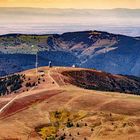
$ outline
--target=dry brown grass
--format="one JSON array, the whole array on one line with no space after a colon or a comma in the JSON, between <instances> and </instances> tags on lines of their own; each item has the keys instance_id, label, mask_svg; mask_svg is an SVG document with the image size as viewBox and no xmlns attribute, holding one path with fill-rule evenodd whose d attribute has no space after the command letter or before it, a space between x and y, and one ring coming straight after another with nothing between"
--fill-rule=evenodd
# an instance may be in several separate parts
<instances>
[{"instance_id":1,"label":"dry brown grass","mask_svg":"<svg viewBox=\"0 0 140 140\"><path fill-rule=\"evenodd\" d=\"M46 72L46 82L41 84L38 88L34 89L30 94L22 94L16 101L16 106L20 105L24 103L24 107L26 107L28 101L29 103L27 108L20 110L0 120L0 140L12 139L31 140L38 140L41 138L35 130L36 127L45 125L50 123L50 116L52 112L63 110L72 114L81 113L81 117L76 117L76 119L72 119L74 126L69 128L64 125L58 129L55 133L59 136L66 134L66 140L70 140L73 138L76 140L84 140L84 138L88 140L134 140L140 140L140 101L138 96L124 94L104 92L96 91L92 91L81 89L71 85L63 85L62 87L58 88L53 85L51 80L48 77ZM52 72L59 72L66 68L61 68L55 69L52 68ZM5 102L5 98L1 98L1 103ZM32 71L27 71L26 74L32 74ZM8 108L13 108L14 103ZM36 102L36 100L41 98L41 100ZM79 127L75 126L78 122ZM46 87L50 90L44 89ZM6 112L9 110L5 110L5 114ZM64 118L67 119L67 117Z\"/></svg>"}]
</instances>

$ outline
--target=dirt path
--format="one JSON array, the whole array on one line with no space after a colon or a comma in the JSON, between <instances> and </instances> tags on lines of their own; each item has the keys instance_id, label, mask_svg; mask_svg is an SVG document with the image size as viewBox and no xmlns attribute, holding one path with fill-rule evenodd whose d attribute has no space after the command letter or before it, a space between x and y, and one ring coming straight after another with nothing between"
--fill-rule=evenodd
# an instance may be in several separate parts
<instances>
[{"instance_id":1,"label":"dirt path","mask_svg":"<svg viewBox=\"0 0 140 140\"><path fill-rule=\"evenodd\" d=\"M9 108L10 105L12 105L12 103L15 103L13 102L19 98L23 98L22 97L30 95L27 93L34 93L35 92L36 93L43 91L47 91L46 92L50 90L49 88L48 90L48 87L42 90L43 89L37 89L39 88L35 86L33 87L28 91L23 93L17 94L19 95L13 96L15 97L11 99L7 102L9 103L7 103L3 106L0 108L0 114L1 114L8 108ZM51 69L49 69L47 74L49 79L51 79L49 80L55 83L53 84L55 84L53 88L50 89L55 89L60 87L60 85L58 83L51 75L52 72ZM32 91L34 90L34 92Z\"/></svg>"},{"instance_id":2,"label":"dirt path","mask_svg":"<svg viewBox=\"0 0 140 140\"><path fill-rule=\"evenodd\" d=\"M19 93L18 95L17 95L12 99L5 105L0 109L0 115L7 107L8 109L9 105L13 103L20 95ZM34 87L32 88L27 92L33 91L32 90L36 87Z\"/></svg>"},{"instance_id":3,"label":"dirt path","mask_svg":"<svg viewBox=\"0 0 140 140\"><path fill-rule=\"evenodd\" d=\"M48 77L55 83L57 87L61 87L60 86L56 80L51 76L51 70L49 70L48 73Z\"/></svg>"}]
</instances>

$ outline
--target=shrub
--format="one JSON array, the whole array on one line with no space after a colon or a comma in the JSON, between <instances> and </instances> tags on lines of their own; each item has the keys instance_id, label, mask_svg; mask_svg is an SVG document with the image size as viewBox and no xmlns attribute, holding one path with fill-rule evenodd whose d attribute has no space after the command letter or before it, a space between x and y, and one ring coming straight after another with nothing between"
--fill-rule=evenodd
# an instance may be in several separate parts
<instances>
[{"instance_id":1,"label":"shrub","mask_svg":"<svg viewBox=\"0 0 140 140\"><path fill-rule=\"evenodd\" d=\"M72 136L70 132L69 136L71 137Z\"/></svg>"},{"instance_id":2,"label":"shrub","mask_svg":"<svg viewBox=\"0 0 140 140\"><path fill-rule=\"evenodd\" d=\"M28 82L24 85L27 87L31 87L32 86L30 82Z\"/></svg>"},{"instance_id":3,"label":"shrub","mask_svg":"<svg viewBox=\"0 0 140 140\"><path fill-rule=\"evenodd\" d=\"M77 122L76 127L80 127L80 126Z\"/></svg>"},{"instance_id":4,"label":"shrub","mask_svg":"<svg viewBox=\"0 0 140 140\"><path fill-rule=\"evenodd\" d=\"M73 127L73 123L69 120L69 122L68 120L66 125L68 128Z\"/></svg>"},{"instance_id":5,"label":"shrub","mask_svg":"<svg viewBox=\"0 0 140 140\"><path fill-rule=\"evenodd\" d=\"M80 135L79 131L77 134L78 135Z\"/></svg>"},{"instance_id":6,"label":"shrub","mask_svg":"<svg viewBox=\"0 0 140 140\"><path fill-rule=\"evenodd\" d=\"M65 138L65 136L60 136L59 140L64 140Z\"/></svg>"}]
</instances>

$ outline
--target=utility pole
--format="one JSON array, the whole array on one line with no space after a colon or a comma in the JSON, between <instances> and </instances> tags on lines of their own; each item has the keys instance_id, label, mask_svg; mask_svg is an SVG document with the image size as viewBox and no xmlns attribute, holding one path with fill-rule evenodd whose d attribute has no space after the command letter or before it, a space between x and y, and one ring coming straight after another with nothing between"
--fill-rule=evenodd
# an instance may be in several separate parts
<instances>
[{"instance_id":1,"label":"utility pole","mask_svg":"<svg viewBox=\"0 0 140 140\"><path fill-rule=\"evenodd\" d=\"M36 74L38 77L38 51L37 49L36 56L36 61L35 65L36 69Z\"/></svg>"},{"instance_id":2,"label":"utility pole","mask_svg":"<svg viewBox=\"0 0 140 140\"><path fill-rule=\"evenodd\" d=\"M37 81L38 79L38 47L33 45L31 47L36 49L36 54L35 63L36 73Z\"/></svg>"}]
</instances>

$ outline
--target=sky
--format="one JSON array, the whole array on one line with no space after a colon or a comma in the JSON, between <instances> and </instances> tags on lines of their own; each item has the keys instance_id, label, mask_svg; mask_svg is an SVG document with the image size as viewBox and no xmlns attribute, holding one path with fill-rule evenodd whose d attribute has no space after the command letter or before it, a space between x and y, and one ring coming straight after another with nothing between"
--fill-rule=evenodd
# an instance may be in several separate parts
<instances>
[{"instance_id":1,"label":"sky","mask_svg":"<svg viewBox=\"0 0 140 140\"><path fill-rule=\"evenodd\" d=\"M0 7L31 7L48 8L67 8L84 9L107 9L120 8L124 8L139 9L140 7L140 0L0 0Z\"/></svg>"}]
</instances>

